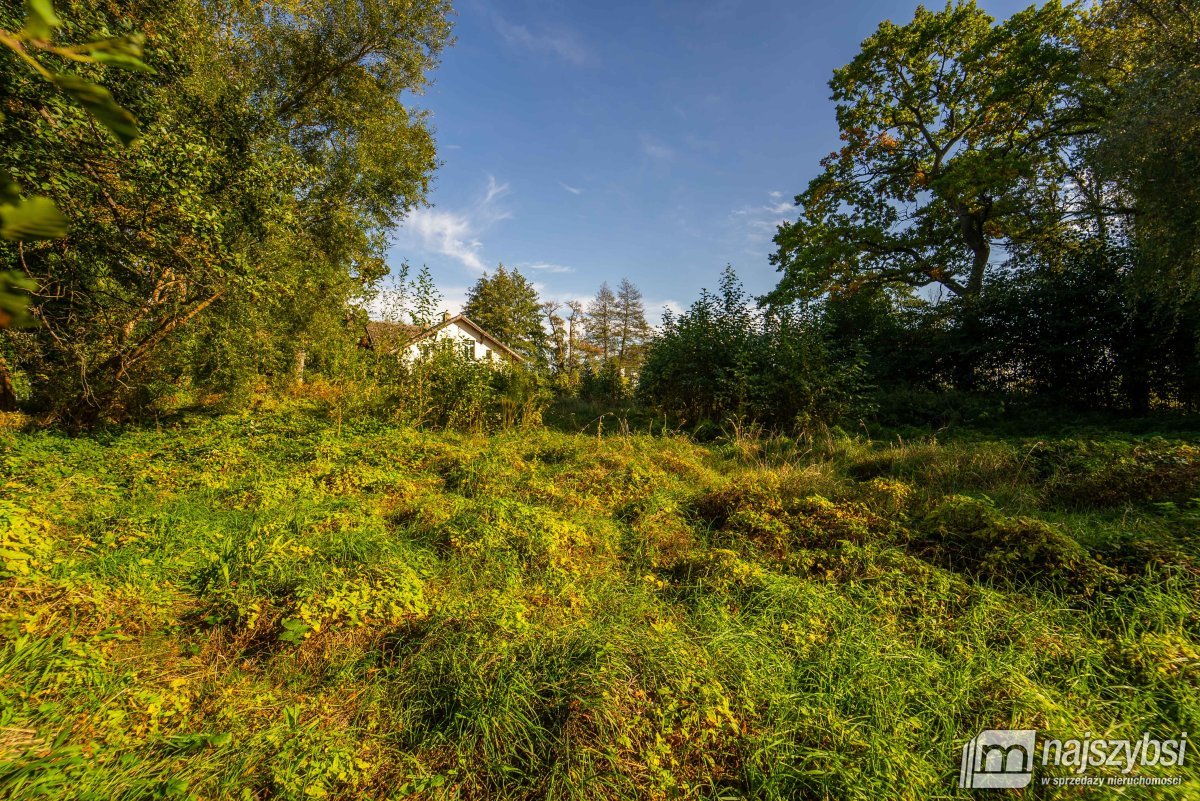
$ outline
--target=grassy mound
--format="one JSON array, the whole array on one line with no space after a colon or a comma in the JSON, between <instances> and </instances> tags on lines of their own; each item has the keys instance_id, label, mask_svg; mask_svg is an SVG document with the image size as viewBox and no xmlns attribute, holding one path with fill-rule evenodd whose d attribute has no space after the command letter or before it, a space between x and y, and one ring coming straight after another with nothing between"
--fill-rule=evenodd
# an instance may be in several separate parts
<instances>
[{"instance_id":1,"label":"grassy mound","mask_svg":"<svg viewBox=\"0 0 1200 801\"><path fill-rule=\"evenodd\" d=\"M168 431L132 430L76 439L47 432L0 433L0 796L16 798L462 798L967 798L956 785L961 744L983 728L1036 728L1056 737L1165 737L1200 729L1200 590L1194 445L1150 438L1095 446L1071 441L884 444L844 440L801 451L643 436L588 436L531 431L485 438L323 422L298 415L200 420ZM1127 797L1195 797L1200 773L1189 759L1181 788L1127 791Z\"/></svg>"}]
</instances>

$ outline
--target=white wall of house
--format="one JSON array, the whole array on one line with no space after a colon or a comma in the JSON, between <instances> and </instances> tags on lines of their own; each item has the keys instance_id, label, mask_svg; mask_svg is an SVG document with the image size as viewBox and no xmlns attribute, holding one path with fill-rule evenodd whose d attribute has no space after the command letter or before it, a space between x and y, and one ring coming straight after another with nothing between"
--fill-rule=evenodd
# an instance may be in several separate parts
<instances>
[{"instance_id":1,"label":"white wall of house","mask_svg":"<svg viewBox=\"0 0 1200 801\"><path fill-rule=\"evenodd\" d=\"M437 330L433 336L412 344L404 351L404 360L412 360L417 358L422 354L422 349L427 347L434 341L452 340L470 354L471 358L480 361L491 361L499 363L505 359L505 355L496 351L473 330L457 321L456 321Z\"/></svg>"}]
</instances>

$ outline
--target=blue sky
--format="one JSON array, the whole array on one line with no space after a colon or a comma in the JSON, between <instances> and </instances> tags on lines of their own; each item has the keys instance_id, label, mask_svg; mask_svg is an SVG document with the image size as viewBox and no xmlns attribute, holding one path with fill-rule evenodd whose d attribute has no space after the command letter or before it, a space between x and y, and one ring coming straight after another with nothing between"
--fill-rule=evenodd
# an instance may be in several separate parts
<instances>
[{"instance_id":1,"label":"blue sky","mask_svg":"<svg viewBox=\"0 0 1200 801\"><path fill-rule=\"evenodd\" d=\"M450 310L457 310L471 284L499 262L521 269L547 299L589 298L600 284L627 277L642 289L653 323L664 306L685 307L731 263L754 294L772 289L778 276L767 260L776 223L793 215L792 199L818 171L818 161L839 144L827 83L833 69L846 63L881 20L909 21L917 3L898 0L733 0L568 2L548 0L464 1L456 2L455 45L448 49L428 91L414 101L431 112L442 164L435 175L429 208L415 210L395 232L389 262L429 266ZM991 15L1001 18L1029 4L1012 0L982 0Z\"/></svg>"}]
</instances>

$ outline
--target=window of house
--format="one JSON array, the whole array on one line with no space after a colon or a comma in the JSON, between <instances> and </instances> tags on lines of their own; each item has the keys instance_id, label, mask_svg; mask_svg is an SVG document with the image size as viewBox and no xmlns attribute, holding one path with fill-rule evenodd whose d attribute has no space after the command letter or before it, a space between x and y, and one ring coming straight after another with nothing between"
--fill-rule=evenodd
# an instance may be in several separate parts
<instances>
[{"instance_id":1,"label":"window of house","mask_svg":"<svg viewBox=\"0 0 1200 801\"><path fill-rule=\"evenodd\" d=\"M489 348L485 350L485 359L490 362L493 358L493 351Z\"/></svg>"},{"instance_id":2,"label":"window of house","mask_svg":"<svg viewBox=\"0 0 1200 801\"><path fill-rule=\"evenodd\" d=\"M465 357L469 359L473 358L474 354L474 342L468 342L463 344L463 349Z\"/></svg>"}]
</instances>

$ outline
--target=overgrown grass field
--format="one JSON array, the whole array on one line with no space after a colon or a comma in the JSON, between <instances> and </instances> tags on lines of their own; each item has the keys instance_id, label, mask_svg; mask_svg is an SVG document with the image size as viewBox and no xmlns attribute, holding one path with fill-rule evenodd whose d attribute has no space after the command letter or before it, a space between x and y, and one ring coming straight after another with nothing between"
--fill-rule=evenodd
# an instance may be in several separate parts
<instances>
[{"instance_id":1,"label":"overgrown grass field","mask_svg":"<svg viewBox=\"0 0 1200 801\"><path fill-rule=\"evenodd\" d=\"M985 797L957 787L960 748L984 728L1035 728L1056 737L1171 737L1200 728L1200 446L1184 435L879 441L833 437L813 444L734 437L703 446L682 437L525 431L487 437L428 433L378 424L332 425L301 412L193 420L178 426L72 436L8 428L0 439L0 796L19 799L604 798L919 799ZM1189 752L1178 788L1128 788L1123 798L1200 797L1200 762ZM1088 791L1034 786L1004 798L1083 797Z\"/></svg>"}]
</instances>

